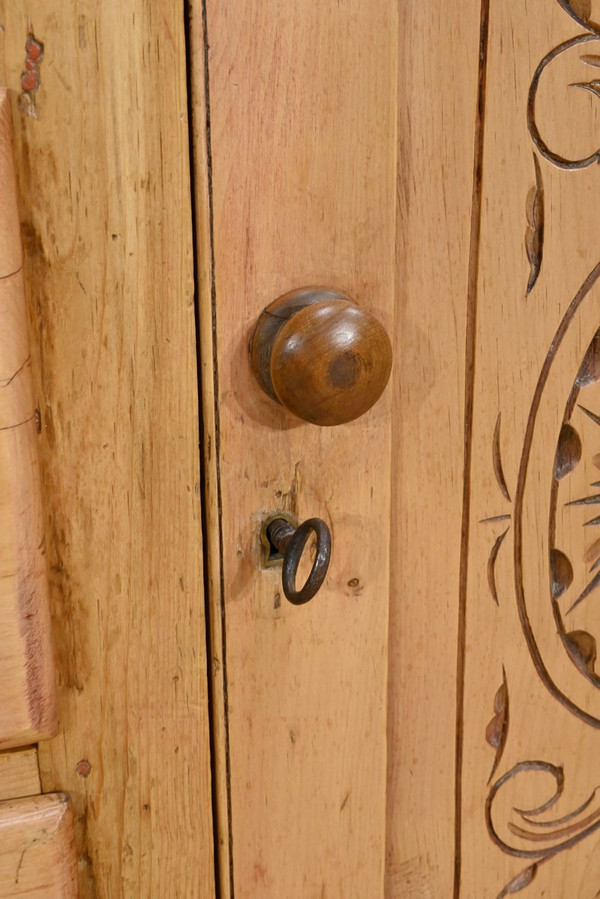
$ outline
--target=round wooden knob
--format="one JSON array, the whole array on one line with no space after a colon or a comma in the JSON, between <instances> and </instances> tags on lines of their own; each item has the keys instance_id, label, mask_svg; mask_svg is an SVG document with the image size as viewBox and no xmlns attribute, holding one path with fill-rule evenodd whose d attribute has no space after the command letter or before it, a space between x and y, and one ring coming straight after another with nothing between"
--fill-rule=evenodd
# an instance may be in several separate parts
<instances>
[{"instance_id":1,"label":"round wooden knob","mask_svg":"<svg viewBox=\"0 0 600 899\"><path fill-rule=\"evenodd\" d=\"M253 371L264 392L301 419L319 425L336 425L354 420L371 408L383 392L390 374L392 357L390 340L383 326L369 313L362 309L348 296L326 288L304 288L289 292L271 303L259 317L250 342L250 358Z\"/></svg>"}]
</instances>

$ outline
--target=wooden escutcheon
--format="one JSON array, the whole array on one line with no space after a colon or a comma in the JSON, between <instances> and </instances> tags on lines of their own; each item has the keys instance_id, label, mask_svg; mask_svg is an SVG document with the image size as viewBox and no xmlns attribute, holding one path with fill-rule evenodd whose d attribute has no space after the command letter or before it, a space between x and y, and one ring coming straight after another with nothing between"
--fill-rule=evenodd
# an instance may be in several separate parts
<instances>
[{"instance_id":1,"label":"wooden escutcheon","mask_svg":"<svg viewBox=\"0 0 600 899\"><path fill-rule=\"evenodd\" d=\"M256 324L250 343L250 360L254 374L263 390L274 400L305 421L324 426L338 425L354 420L369 410L382 394L390 375L392 359L391 343L385 329L375 317L361 308L349 297L332 289L311 287L293 290L278 298L263 311Z\"/></svg>"}]
</instances>

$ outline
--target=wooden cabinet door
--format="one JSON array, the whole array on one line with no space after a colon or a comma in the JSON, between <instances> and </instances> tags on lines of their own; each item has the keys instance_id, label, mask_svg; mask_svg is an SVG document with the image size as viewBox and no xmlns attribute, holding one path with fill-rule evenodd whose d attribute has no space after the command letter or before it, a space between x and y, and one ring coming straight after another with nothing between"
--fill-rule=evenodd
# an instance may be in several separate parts
<instances>
[{"instance_id":1,"label":"wooden cabinet door","mask_svg":"<svg viewBox=\"0 0 600 899\"><path fill-rule=\"evenodd\" d=\"M33 349L57 671L59 736L39 751L43 789L69 791L74 806L81 895L321 899L498 899L505 895L589 899L599 894L598 677L596 670L599 456L597 189L600 7L595 0L467 0L452 5L441 0L294 0L86 3L48 1L29 11L17 0L0 0L0 64L15 101L17 161ZM250 370L247 342L262 308L286 291L311 284L342 290L379 318L392 338L394 363L390 386L369 413L345 425L322 429L298 420L262 393ZM297 607L284 600L278 570L261 566L259 533L265 517L276 512L326 520L334 540L327 583L309 604ZM45 46L34 74L24 45L30 32Z\"/></svg>"},{"instance_id":2,"label":"wooden cabinet door","mask_svg":"<svg viewBox=\"0 0 600 899\"><path fill-rule=\"evenodd\" d=\"M39 437L58 698L58 737L39 746L42 789L68 792L74 810L80 894L85 897L208 897L214 894L205 628L193 252L183 4L170 2L80 3L50 0L33 9L19 0L0 0L0 70L11 95L34 378L34 409L39 410ZM52 847L26 846L31 831L9 831L3 806L2 834L14 875L24 851L23 876L30 861L43 867ZM40 817L42 837L51 835L55 819ZM31 36L44 51L33 58ZM28 890L35 881L21 877Z\"/></svg>"},{"instance_id":3,"label":"wooden cabinet door","mask_svg":"<svg viewBox=\"0 0 600 899\"><path fill-rule=\"evenodd\" d=\"M238 897L500 897L519 892L532 897L598 896L598 677L596 671L599 431L597 187L600 7L591 2L544 0L531 10L514 0L420 4L410 2L208 3L191 20L197 237L209 527L217 800L221 893ZM326 430L299 421L264 396L251 376L246 347L254 322L266 304L291 288L322 284L346 291L381 318L393 336L394 380L380 403L358 421ZM258 533L264 516L282 510L326 519L334 536L333 560L325 588L305 607L285 603L276 571L261 568Z\"/></svg>"},{"instance_id":4,"label":"wooden cabinet door","mask_svg":"<svg viewBox=\"0 0 600 899\"><path fill-rule=\"evenodd\" d=\"M214 364L208 303L201 327L204 402L215 411L205 433L210 516L213 625L211 651L218 733L216 785L224 813L219 821L222 889L237 896L382 895L386 778L386 708L391 442L391 392L364 417L343 427L318 428L294 418L258 389L248 364L248 338L264 305L290 289L320 284L347 292L393 331L394 291L396 15L392 4L318 5L286 1L256 4L207 4L208 69L194 66L199 270L205 277L203 297L214 292ZM326 585L309 604L295 607L284 598L280 569L261 569L259 531L265 517L282 510L301 521L318 515L333 531L334 552ZM210 180L206 181L203 152L209 153ZM205 134L206 110L210 115L210 133ZM192 33L202 41L198 23Z\"/></svg>"}]
</instances>

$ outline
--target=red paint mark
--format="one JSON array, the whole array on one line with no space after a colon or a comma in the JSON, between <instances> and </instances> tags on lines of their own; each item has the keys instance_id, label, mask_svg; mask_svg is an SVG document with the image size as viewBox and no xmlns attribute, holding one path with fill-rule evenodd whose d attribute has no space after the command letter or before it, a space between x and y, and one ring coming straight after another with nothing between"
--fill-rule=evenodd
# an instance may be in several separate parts
<instances>
[{"instance_id":1,"label":"red paint mark","mask_svg":"<svg viewBox=\"0 0 600 899\"><path fill-rule=\"evenodd\" d=\"M25 69L21 75L21 86L22 90L21 99L21 105L24 110L37 118L35 107L34 94L39 89L40 83L40 75L39 66L43 58L44 50L44 44L35 38L33 34L29 33L27 37L25 48L26 50Z\"/></svg>"},{"instance_id":2,"label":"red paint mark","mask_svg":"<svg viewBox=\"0 0 600 899\"><path fill-rule=\"evenodd\" d=\"M30 92L37 90L39 87L39 74L35 71L27 71L22 73L21 80L21 86L23 91Z\"/></svg>"},{"instance_id":3,"label":"red paint mark","mask_svg":"<svg viewBox=\"0 0 600 899\"><path fill-rule=\"evenodd\" d=\"M267 869L261 864L258 863L254 865L254 883L258 885L260 883L266 887L267 885Z\"/></svg>"},{"instance_id":4,"label":"red paint mark","mask_svg":"<svg viewBox=\"0 0 600 899\"><path fill-rule=\"evenodd\" d=\"M86 759L81 759L77 764L75 769L78 774L86 779L90 775L92 768L90 762Z\"/></svg>"},{"instance_id":5,"label":"red paint mark","mask_svg":"<svg viewBox=\"0 0 600 899\"><path fill-rule=\"evenodd\" d=\"M30 33L28 36L26 43L26 48L27 60L34 62L40 62L43 56L44 48L43 43L39 41Z\"/></svg>"}]
</instances>

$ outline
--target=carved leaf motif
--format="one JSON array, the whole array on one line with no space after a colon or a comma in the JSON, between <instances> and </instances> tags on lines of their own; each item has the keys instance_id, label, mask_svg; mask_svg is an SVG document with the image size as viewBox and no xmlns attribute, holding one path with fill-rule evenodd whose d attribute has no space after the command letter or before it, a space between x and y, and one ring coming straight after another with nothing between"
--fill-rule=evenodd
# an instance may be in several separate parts
<instances>
[{"instance_id":1,"label":"carved leaf motif","mask_svg":"<svg viewBox=\"0 0 600 899\"><path fill-rule=\"evenodd\" d=\"M498 896L497 899L502 899L507 895L516 893L530 885L536 876L538 867L537 863L535 863L521 872L507 884Z\"/></svg>"},{"instance_id":2,"label":"carved leaf motif","mask_svg":"<svg viewBox=\"0 0 600 899\"><path fill-rule=\"evenodd\" d=\"M508 527L504 532L499 535L492 547L488 560L487 571L488 583L492 597L497 605L499 605L498 593L496 584L495 567L500 548L508 532Z\"/></svg>"},{"instance_id":3,"label":"carved leaf motif","mask_svg":"<svg viewBox=\"0 0 600 899\"><path fill-rule=\"evenodd\" d=\"M581 592L575 601L571 605L567 611L567 615L571 612L593 593L600 585L600 572L597 572L589 582L585 589ZM599 522L595 520L591 523L595 524Z\"/></svg>"},{"instance_id":4,"label":"carved leaf motif","mask_svg":"<svg viewBox=\"0 0 600 899\"><path fill-rule=\"evenodd\" d=\"M568 0L568 5L574 14L585 23L589 22L592 14L592 0Z\"/></svg>"},{"instance_id":5,"label":"carved leaf motif","mask_svg":"<svg viewBox=\"0 0 600 899\"><path fill-rule=\"evenodd\" d=\"M600 538L598 538L587 548L584 554L584 561L591 566L591 570L594 570L600 563Z\"/></svg>"},{"instance_id":6,"label":"carved leaf motif","mask_svg":"<svg viewBox=\"0 0 600 899\"><path fill-rule=\"evenodd\" d=\"M492 454L493 458L493 464L495 476L503 496L510 502L511 498L506 481L503 469L501 454L500 434L501 420L501 414L499 411L496 423L493 438Z\"/></svg>"},{"instance_id":7,"label":"carved leaf motif","mask_svg":"<svg viewBox=\"0 0 600 899\"><path fill-rule=\"evenodd\" d=\"M486 740L492 748L497 749L501 745L502 735L502 722L498 717L494 717L489 723L486 729Z\"/></svg>"},{"instance_id":8,"label":"carved leaf motif","mask_svg":"<svg viewBox=\"0 0 600 899\"><path fill-rule=\"evenodd\" d=\"M530 274L527 286L527 295L531 292L538 278L541 269L543 249L544 225L544 192L540 166L537 158L534 153L535 178L537 183L531 187L528 193L526 204L527 227L525 239L526 252L530 267Z\"/></svg>"},{"instance_id":9,"label":"carved leaf motif","mask_svg":"<svg viewBox=\"0 0 600 899\"><path fill-rule=\"evenodd\" d=\"M570 561L564 553L556 549L552 549L550 555L551 583L552 597L557 599L566 591L573 581L573 569Z\"/></svg>"},{"instance_id":10,"label":"carved leaf motif","mask_svg":"<svg viewBox=\"0 0 600 899\"><path fill-rule=\"evenodd\" d=\"M568 423L562 426L559 437L555 461L554 477L558 480L562 479L574 469L580 460L582 449L581 441L577 431Z\"/></svg>"},{"instance_id":11,"label":"carved leaf motif","mask_svg":"<svg viewBox=\"0 0 600 899\"><path fill-rule=\"evenodd\" d=\"M585 355L579 370L575 383L576 387L585 387L600 380L600 331L595 334Z\"/></svg>"},{"instance_id":12,"label":"carved leaf motif","mask_svg":"<svg viewBox=\"0 0 600 899\"><path fill-rule=\"evenodd\" d=\"M583 630L569 632L565 636L565 642L570 656L580 670L594 676L596 676L595 667L597 652L596 640L594 636Z\"/></svg>"},{"instance_id":13,"label":"carved leaf motif","mask_svg":"<svg viewBox=\"0 0 600 899\"><path fill-rule=\"evenodd\" d=\"M595 96L600 99L600 80L595 79L589 82L580 82L572 83L570 86L586 90L590 92Z\"/></svg>"},{"instance_id":14,"label":"carved leaf motif","mask_svg":"<svg viewBox=\"0 0 600 899\"><path fill-rule=\"evenodd\" d=\"M486 730L486 740L491 747L496 750L496 755L488 783L494 775L500 762L506 741L508 731L509 709L509 698L505 672L503 671L503 681L496 693L494 699L494 715L488 724Z\"/></svg>"}]
</instances>

